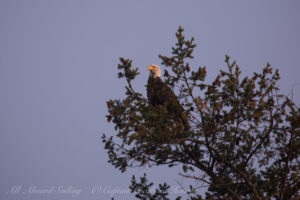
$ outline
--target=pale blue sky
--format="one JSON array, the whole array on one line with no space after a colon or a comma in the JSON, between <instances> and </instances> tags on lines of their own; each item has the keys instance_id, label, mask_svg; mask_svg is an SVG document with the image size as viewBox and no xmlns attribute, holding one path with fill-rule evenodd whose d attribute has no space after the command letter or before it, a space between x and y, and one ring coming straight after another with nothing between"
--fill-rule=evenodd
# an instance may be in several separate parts
<instances>
[{"instance_id":1,"label":"pale blue sky","mask_svg":"<svg viewBox=\"0 0 300 200\"><path fill-rule=\"evenodd\" d=\"M176 0L156 1L130 0L126 1L66 0L0 0L0 120L0 199L76 199L71 194L11 194L11 187L18 185L23 186L21 191L26 193L31 186L46 188L64 186L82 190L77 199L111 199L103 188L114 188L127 189L132 174L141 175L145 172L149 172L149 178L156 182L168 181L173 187L184 180L177 176L179 170L158 167L134 169L122 174L107 163L107 156L100 138L102 133L115 134L112 125L106 122L106 101L112 98L123 98L125 82L117 79L117 67L119 57L131 58L135 67L139 67L141 74L134 83L137 90L145 94L145 86L148 75L146 66L153 63L161 64L157 54L169 55L171 47L175 42L175 32L179 25L183 26L188 37L194 36L198 45L195 54L194 66L207 66L208 78L212 79L223 66L225 53L237 60L244 74L260 71L268 61L281 72L280 86L282 93L289 94L294 87L294 100L299 106L300 96L300 4L298 0L280 1L271 0L243 1L198 1L194 0L182 1ZM96 195L92 193L93 186L103 187ZM118 199L130 199L131 195L117 195Z\"/></svg>"}]
</instances>

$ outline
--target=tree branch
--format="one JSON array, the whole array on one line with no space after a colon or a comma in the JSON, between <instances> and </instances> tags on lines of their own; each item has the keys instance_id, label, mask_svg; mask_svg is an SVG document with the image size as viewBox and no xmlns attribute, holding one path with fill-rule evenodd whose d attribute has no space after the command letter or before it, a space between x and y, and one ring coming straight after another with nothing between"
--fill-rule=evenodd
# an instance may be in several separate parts
<instances>
[{"instance_id":1,"label":"tree branch","mask_svg":"<svg viewBox=\"0 0 300 200\"><path fill-rule=\"evenodd\" d=\"M288 150L288 154L285 162L285 166L283 179L282 184L280 195L280 198L278 199L282 200L284 198L284 194L286 187L286 182L288 174L289 168L289 163L291 155L293 138L293 133L291 133L291 136L289 142Z\"/></svg>"},{"instance_id":2,"label":"tree branch","mask_svg":"<svg viewBox=\"0 0 300 200\"><path fill-rule=\"evenodd\" d=\"M242 177L248 186L252 191L257 200L263 200L261 196L260 196L258 192L251 181L248 179L247 175L242 172L237 168L233 165L232 164L232 163L227 160L222 156L219 154L217 150L210 146L209 146L216 154L221 160L231 168Z\"/></svg>"}]
</instances>

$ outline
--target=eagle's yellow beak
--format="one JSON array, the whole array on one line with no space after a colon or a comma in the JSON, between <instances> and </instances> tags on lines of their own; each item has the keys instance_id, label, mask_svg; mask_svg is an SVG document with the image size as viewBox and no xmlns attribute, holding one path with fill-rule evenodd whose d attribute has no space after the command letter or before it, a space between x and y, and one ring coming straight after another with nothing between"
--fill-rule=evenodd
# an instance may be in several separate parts
<instances>
[{"instance_id":1,"label":"eagle's yellow beak","mask_svg":"<svg viewBox=\"0 0 300 200\"><path fill-rule=\"evenodd\" d=\"M151 65L149 66L148 67L149 72L150 71L154 69L155 68Z\"/></svg>"}]
</instances>

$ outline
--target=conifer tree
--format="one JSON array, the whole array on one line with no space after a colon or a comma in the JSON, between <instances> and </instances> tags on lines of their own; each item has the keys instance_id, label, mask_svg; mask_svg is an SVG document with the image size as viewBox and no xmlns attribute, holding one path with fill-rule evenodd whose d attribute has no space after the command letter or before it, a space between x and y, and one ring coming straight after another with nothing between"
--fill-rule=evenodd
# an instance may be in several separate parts
<instances>
[{"instance_id":1,"label":"conifer tree","mask_svg":"<svg viewBox=\"0 0 300 200\"><path fill-rule=\"evenodd\" d=\"M226 70L221 70L212 83L206 82L206 67L191 66L189 62L193 57L193 52L195 48L194 38L186 39L183 34L183 30L180 26L176 34L177 42L173 48L171 56L158 55L164 67L164 82L173 88L189 120L190 127L188 130L182 129L182 124L176 123L168 116L168 112L164 105L153 107L143 95L135 90L132 82L139 73L138 69L132 67L132 60L120 58L118 77L126 80L125 99L108 100L107 105L108 110L107 121L113 123L116 131L114 136L108 137L103 133L102 139L109 157L108 162L124 173L129 167L166 165L170 167L179 166L183 168L179 176L194 180L207 187L206 193L201 195L192 184L188 192L190 200L201 199L273 199L284 200L291 199L295 200L300 198L300 110L289 96L280 94L277 82L280 78L279 70L273 69L269 63L263 68L261 73L254 73L249 77L243 77L236 61L231 61L229 56L225 55L225 62ZM153 183L149 183L145 175L138 182L134 176L130 187L132 192L136 194L137 199L168 199L168 193L169 187L166 183L159 186L155 193L151 193L149 189Z\"/></svg>"}]
</instances>

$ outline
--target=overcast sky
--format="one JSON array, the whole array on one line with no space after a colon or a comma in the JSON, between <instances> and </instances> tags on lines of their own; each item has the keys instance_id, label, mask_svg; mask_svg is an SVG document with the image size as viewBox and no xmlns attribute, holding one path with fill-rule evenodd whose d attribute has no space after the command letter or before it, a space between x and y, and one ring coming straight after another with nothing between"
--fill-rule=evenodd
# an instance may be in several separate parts
<instances>
[{"instance_id":1,"label":"overcast sky","mask_svg":"<svg viewBox=\"0 0 300 200\"><path fill-rule=\"evenodd\" d=\"M171 46L175 44L175 32L179 25L183 26L187 37L194 36L198 45L195 54L195 66L207 66L208 78L212 79L220 69L224 69L225 54L238 61L244 76L260 70L269 62L274 67L279 69L281 75L280 86L282 94L291 95L294 89L294 100L299 106L300 96L300 0L280 1L271 0L243 1L201 1L191 0L185 1L167 0L163 1L123 0L100 1L92 0L0 0L0 179L0 199L49 199L110 199L110 192L115 188L125 191L130 183L131 174L149 173L149 179L156 183L167 181L174 187L184 181L177 175L180 169L171 169L160 167L133 169L122 174L107 162L108 158L100 138L102 134L115 135L112 124L107 124L106 117L106 100L124 97L124 80L117 79L117 67L119 57L123 57L133 59L133 65L139 68L141 74L134 83L135 89L144 94L148 73L146 67L151 63L161 64L157 54L170 55ZM53 186L56 192L49 194L37 194L34 189L51 189ZM131 199L129 194L115 195L120 200Z\"/></svg>"}]
</instances>

